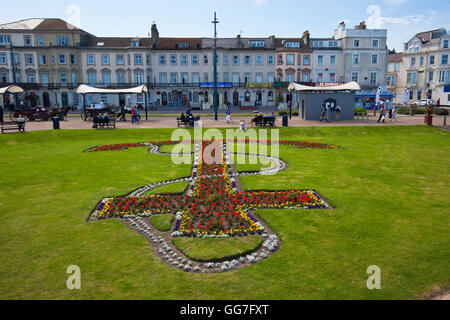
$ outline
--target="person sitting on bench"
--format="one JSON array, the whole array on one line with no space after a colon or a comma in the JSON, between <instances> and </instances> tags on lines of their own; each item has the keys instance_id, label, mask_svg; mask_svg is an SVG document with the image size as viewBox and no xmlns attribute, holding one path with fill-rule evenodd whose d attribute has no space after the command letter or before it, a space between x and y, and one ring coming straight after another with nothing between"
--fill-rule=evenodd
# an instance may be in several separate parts
<instances>
[{"instance_id":1,"label":"person sitting on bench","mask_svg":"<svg viewBox=\"0 0 450 320\"><path fill-rule=\"evenodd\" d=\"M262 121L263 117L262 113L258 113L260 114L256 114L254 118L251 121L251 125L252 127L258 123L258 122Z\"/></svg>"},{"instance_id":2,"label":"person sitting on bench","mask_svg":"<svg viewBox=\"0 0 450 320\"><path fill-rule=\"evenodd\" d=\"M120 116L119 121L126 121L126 112L125 107L122 103L120 111Z\"/></svg>"},{"instance_id":3,"label":"person sitting on bench","mask_svg":"<svg viewBox=\"0 0 450 320\"><path fill-rule=\"evenodd\" d=\"M18 125L19 127L23 127L25 124L25 120L21 114L20 114L17 120Z\"/></svg>"},{"instance_id":4,"label":"person sitting on bench","mask_svg":"<svg viewBox=\"0 0 450 320\"><path fill-rule=\"evenodd\" d=\"M182 122L187 122L187 119L184 113L182 113L180 119Z\"/></svg>"}]
</instances>

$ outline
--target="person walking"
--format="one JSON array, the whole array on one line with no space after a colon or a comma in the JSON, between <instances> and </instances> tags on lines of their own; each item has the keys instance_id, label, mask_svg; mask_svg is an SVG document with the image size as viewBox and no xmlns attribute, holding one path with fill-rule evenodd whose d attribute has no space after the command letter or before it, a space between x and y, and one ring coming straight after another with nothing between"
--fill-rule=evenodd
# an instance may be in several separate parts
<instances>
[{"instance_id":1,"label":"person walking","mask_svg":"<svg viewBox=\"0 0 450 320\"><path fill-rule=\"evenodd\" d=\"M383 106L381 106L379 119L378 120L377 122L380 123L381 120L384 124L385 120L385 108L384 110Z\"/></svg>"},{"instance_id":2,"label":"person walking","mask_svg":"<svg viewBox=\"0 0 450 320\"><path fill-rule=\"evenodd\" d=\"M230 107L227 106L226 111L226 122L229 123L231 122L232 124L233 120L231 118L231 112Z\"/></svg>"},{"instance_id":3,"label":"person walking","mask_svg":"<svg viewBox=\"0 0 450 320\"><path fill-rule=\"evenodd\" d=\"M391 103L388 99L387 102L386 101L388 107L389 115L389 119L392 120L393 105L392 102Z\"/></svg>"},{"instance_id":4,"label":"person walking","mask_svg":"<svg viewBox=\"0 0 450 320\"><path fill-rule=\"evenodd\" d=\"M141 117L139 112L139 108L135 108L136 117L135 121L138 125L140 122Z\"/></svg>"},{"instance_id":5,"label":"person walking","mask_svg":"<svg viewBox=\"0 0 450 320\"><path fill-rule=\"evenodd\" d=\"M436 105L438 109L440 106L440 98L438 98L436 102Z\"/></svg>"},{"instance_id":6,"label":"person walking","mask_svg":"<svg viewBox=\"0 0 450 320\"><path fill-rule=\"evenodd\" d=\"M136 121L136 110L134 106L131 108L131 117L132 123L133 125Z\"/></svg>"},{"instance_id":7,"label":"person walking","mask_svg":"<svg viewBox=\"0 0 450 320\"><path fill-rule=\"evenodd\" d=\"M390 121L392 122L394 119L396 123L397 121L397 117L396 119L397 113L397 108L396 110L395 105L392 110L392 117Z\"/></svg>"},{"instance_id":8,"label":"person walking","mask_svg":"<svg viewBox=\"0 0 450 320\"><path fill-rule=\"evenodd\" d=\"M339 105L336 107L336 120L337 122L340 118L340 113L342 109Z\"/></svg>"}]
</instances>

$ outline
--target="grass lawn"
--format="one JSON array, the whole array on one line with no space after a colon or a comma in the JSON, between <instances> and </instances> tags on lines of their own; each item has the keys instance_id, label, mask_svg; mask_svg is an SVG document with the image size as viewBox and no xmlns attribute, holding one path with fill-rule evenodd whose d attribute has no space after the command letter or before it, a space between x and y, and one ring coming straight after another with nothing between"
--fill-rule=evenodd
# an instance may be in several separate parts
<instances>
[{"instance_id":1,"label":"grass lawn","mask_svg":"<svg viewBox=\"0 0 450 320\"><path fill-rule=\"evenodd\" d=\"M210 238L202 239L182 237L172 239L172 241L177 248L190 258L199 261L203 261L207 262L219 260L221 261L234 259L234 257L249 253L257 249L262 244L262 238L259 236L253 236L249 236L240 238L218 239Z\"/></svg>"},{"instance_id":2,"label":"grass lawn","mask_svg":"<svg viewBox=\"0 0 450 320\"><path fill-rule=\"evenodd\" d=\"M150 217L150 221L153 226L158 230L162 232L165 232L170 230L172 222L174 219L174 215L172 214L160 214L158 215L154 215Z\"/></svg>"},{"instance_id":3,"label":"grass lawn","mask_svg":"<svg viewBox=\"0 0 450 320\"><path fill-rule=\"evenodd\" d=\"M192 274L168 267L155 256L146 239L114 219L87 224L88 214L100 200L107 196L124 195L144 185L190 175L190 165L173 165L168 156L149 154L145 148L133 148L125 151L82 153L95 145L170 139L172 129L92 130L67 130L1 134L0 151L2 155L2 174L0 180L0 299L323 299L403 299L418 298L436 288L450 290L449 196L450 179L450 134L442 130L423 126L397 127L301 127L280 129L280 139L313 141L343 146L341 150L297 149L286 146L280 146L280 157L288 163L288 169L274 176L250 176L240 177L245 190L315 189L336 209L330 210L257 210L258 216L266 221L281 239L282 247L275 255L255 265L230 272L215 274ZM371 264L381 267L381 290L366 289L367 269ZM81 290L68 290L66 268L74 264L81 268ZM185 188L180 185L174 187L176 192Z\"/></svg>"}]
</instances>

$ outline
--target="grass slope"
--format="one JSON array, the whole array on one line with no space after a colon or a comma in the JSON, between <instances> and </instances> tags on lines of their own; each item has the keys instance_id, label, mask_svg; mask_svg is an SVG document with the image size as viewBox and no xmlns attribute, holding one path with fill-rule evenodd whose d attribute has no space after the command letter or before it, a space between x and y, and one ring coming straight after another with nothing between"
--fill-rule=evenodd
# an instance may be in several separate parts
<instances>
[{"instance_id":1,"label":"grass slope","mask_svg":"<svg viewBox=\"0 0 450 320\"><path fill-rule=\"evenodd\" d=\"M423 126L407 127L336 127L284 128L280 129L280 139L316 141L344 146L341 150L296 149L280 146L281 158L290 164L287 170L275 176L255 177L241 177L244 189L315 189L337 209L327 211L263 210L257 212L280 236L283 246L274 256L258 264L232 272L216 274L190 274L168 267L156 257L145 239L116 220L87 223L88 215L99 200L107 196L122 195L146 184L190 175L190 165L173 165L169 157L149 154L144 147L118 152L83 153L87 148L102 144L170 139L172 130L68 130L1 134L0 151L2 155L2 174L0 180L0 299L218 299L405 299L419 297L436 287L450 288L449 201L450 136L448 132ZM66 289L66 268L76 264L81 268L82 290ZM381 266L382 290L368 290L366 268L371 265Z\"/></svg>"}]
</instances>

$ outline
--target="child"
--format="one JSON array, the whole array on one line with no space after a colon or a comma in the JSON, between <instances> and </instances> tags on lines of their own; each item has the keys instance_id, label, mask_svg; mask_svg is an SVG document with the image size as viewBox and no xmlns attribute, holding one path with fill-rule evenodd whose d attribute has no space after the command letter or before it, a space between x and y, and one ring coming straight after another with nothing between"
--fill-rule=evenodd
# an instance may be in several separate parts
<instances>
[{"instance_id":1,"label":"child","mask_svg":"<svg viewBox=\"0 0 450 320\"><path fill-rule=\"evenodd\" d=\"M246 124L244 120L241 120L240 123L240 131L247 131L246 126Z\"/></svg>"}]
</instances>

